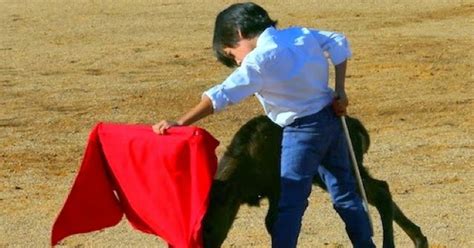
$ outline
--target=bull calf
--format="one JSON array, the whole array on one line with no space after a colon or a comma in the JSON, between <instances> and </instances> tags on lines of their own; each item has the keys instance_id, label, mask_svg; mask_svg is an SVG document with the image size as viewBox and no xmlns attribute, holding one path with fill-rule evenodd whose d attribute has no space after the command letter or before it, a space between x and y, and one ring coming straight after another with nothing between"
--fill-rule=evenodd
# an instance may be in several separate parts
<instances>
[{"instance_id":1,"label":"bull calf","mask_svg":"<svg viewBox=\"0 0 474 248\"><path fill-rule=\"evenodd\" d=\"M276 215L279 197L280 178L279 174L280 154L280 147L282 136L282 129L265 116L259 116L249 121L238 130L219 163L218 170L211 189L209 207L203 221L203 238L205 247L210 248L220 247L224 241L234 221L241 204L247 204L251 206L259 206L260 201L264 198L269 198L269 208L265 220L265 224L268 232ZM383 248L394 247L393 228L393 220L397 223L412 240L416 248L428 248L428 242L418 226L408 219L392 199L388 184L384 181L372 178L363 166L363 154L367 152L370 144L369 134L360 121L354 118L348 117L346 119L359 169L369 203L376 207L380 215L383 229ZM315 185L325 188L320 178L317 176L312 180Z\"/></svg>"}]
</instances>

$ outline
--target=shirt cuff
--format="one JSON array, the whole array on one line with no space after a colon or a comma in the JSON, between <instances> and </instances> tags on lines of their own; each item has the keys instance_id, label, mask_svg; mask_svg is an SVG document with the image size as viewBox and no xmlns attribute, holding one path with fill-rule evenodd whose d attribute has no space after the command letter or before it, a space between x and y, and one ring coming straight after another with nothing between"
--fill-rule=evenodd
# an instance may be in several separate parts
<instances>
[{"instance_id":1,"label":"shirt cuff","mask_svg":"<svg viewBox=\"0 0 474 248\"><path fill-rule=\"evenodd\" d=\"M214 112L218 112L222 110L227 106L231 104L231 102L225 93L224 94L223 87L220 85L216 85L203 93L203 95L205 95L210 98L211 101L213 106Z\"/></svg>"},{"instance_id":2,"label":"shirt cuff","mask_svg":"<svg viewBox=\"0 0 474 248\"><path fill-rule=\"evenodd\" d=\"M338 40L334 43L330 44L327 51L328 51L330 59L334 65L337 65L343 62L348 59L352 56L352 53L349 45L346 39L344 38Z\"/></svg>"}]
</instances>

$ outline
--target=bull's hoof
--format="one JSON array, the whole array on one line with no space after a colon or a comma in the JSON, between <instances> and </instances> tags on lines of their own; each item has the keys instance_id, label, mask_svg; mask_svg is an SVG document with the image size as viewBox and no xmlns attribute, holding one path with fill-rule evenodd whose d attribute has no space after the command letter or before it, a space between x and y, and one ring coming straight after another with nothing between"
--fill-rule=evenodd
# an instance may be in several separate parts
<instances>
[{"instance_id":1,"label":"bull's hoof","mask_svg":"<svg viewBox=\"0 0 474 248\"><path fill-rule=\"evenodd\" d=\"M427 236L422 236L421 238L417 238L415 241L416 248L429 248L428 241L426 237Z\"/></svg>"}]
</instances>

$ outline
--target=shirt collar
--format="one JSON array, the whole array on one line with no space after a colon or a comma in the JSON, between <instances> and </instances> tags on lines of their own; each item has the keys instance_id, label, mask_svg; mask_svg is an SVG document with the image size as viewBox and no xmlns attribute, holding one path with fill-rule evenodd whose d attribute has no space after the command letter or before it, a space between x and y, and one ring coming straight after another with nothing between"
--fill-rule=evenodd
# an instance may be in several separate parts
<instances>
[{"instance_id":1,"label":"shirt collar","mask_svg":"<svg viewBox=\"0 0 474 248\"><path fill-rule=\"evenodd\" d=\"M277 31L276 28L275 28L271 26L271 27L266 28L259 36L257 40L257 44L256 45L257 47L262 45L267 42L267 41L272 39L272 37L275 33Z\"/></svg>"}]
</instances>

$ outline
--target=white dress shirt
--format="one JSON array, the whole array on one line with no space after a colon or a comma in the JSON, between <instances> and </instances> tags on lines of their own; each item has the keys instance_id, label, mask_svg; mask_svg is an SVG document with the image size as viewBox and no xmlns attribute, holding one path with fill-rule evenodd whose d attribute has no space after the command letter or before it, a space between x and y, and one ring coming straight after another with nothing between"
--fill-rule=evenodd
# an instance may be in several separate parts
<instances>
[{"instance_id":1,"label":"white dress shirt","mask_svg":"<svg viewBox=\"0 0 474 248\"><path fill-rule=\"evenodd\" d=\"M258 36L256 48L249 53L243 60L240 66L223 82L203 92L211 99L215 113L229 105L237 103L250 95L255 94L268 117L278 125L283 126L290 124L297 118L309 115L318 112L331 102L333 97L333 91L328 84L329 70L328 57L335 66L351 57L351 51L348 43L344 35L338 33L298 27L293 27L280 30L270 27Z\"/></svg>"}]
</instances>

